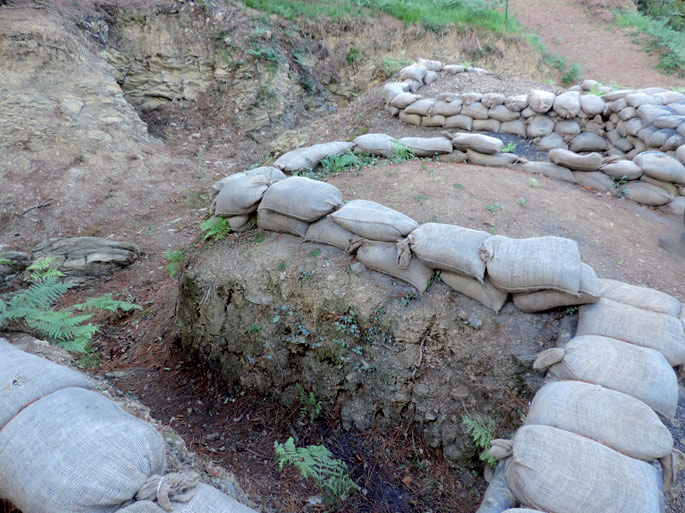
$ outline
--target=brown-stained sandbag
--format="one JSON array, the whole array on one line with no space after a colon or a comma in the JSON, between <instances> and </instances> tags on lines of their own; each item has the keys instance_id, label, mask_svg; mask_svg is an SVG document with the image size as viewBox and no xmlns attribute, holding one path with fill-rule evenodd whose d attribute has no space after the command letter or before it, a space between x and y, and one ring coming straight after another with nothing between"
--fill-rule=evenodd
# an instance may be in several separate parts
<instances>
[{"instance_id":1,"label":"brown-stained sandbag","mask_svg":"<svg viewBox=\"0 0 685 513\"><path fill-rule=\"evenodd\" d=\"M404 214L378 203L366 200L352 200L330 216L335 223L349 231L367 239L377 241L393 242L407 235L419 225L418 223Z\"/></svg>"},{"instance_id":2,"label":"brown-stained sandbag","mask_svg":"<svg viewBox=\"0 0 685 513\"><path fill-rule=\"evenodd\" d=\"M397 245L389 242L367 241L357 250L357 257L367 268L375 270L407 282L418 290L421 295L427 288L433 274L433 270L424 265L417 258L412 258L406 268L401 268L397 262Z\"/></svg>"}]
</instances>

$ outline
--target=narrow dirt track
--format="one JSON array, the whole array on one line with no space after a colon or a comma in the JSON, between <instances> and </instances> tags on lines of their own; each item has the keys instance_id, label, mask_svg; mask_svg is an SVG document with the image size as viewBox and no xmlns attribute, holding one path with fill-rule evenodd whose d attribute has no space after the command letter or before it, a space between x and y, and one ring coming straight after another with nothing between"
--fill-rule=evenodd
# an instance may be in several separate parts
<instances>
[{"instance_id":1,"label":"narrow dirt track","mask_svg":"<svg viewBox=\"0 0 685 513\"><path fill-rule=\"evenodd\" d=\"M621 86L633 88L659 86L668 88L685 86L685 79L659 73L655 68L658 61L657 56L643 51L640 46L634 43L629 29L623 29L601 19L609 16L608 12L604 10L605 16L593 14L576 0L565 1L551 0L509 0L509 12L520 20L523 25L540 36L548 52L565 57L568 66L575 62L581 66L583 78L591 78L607 83L614 82Z\"/></svg>"}]
</instances>

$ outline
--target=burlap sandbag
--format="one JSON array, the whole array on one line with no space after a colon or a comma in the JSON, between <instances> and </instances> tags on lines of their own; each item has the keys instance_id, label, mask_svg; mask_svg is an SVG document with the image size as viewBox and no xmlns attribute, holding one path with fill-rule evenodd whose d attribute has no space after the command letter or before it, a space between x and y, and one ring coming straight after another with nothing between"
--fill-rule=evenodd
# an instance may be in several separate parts
<instances>
[{"instance_id":1,"label":"burlap sandbag","mask_svg":"<svg viewBox=\"0 0 685 513\"><path fill-rule=\"evenodd\" d=\"M501 513L545 513L538 510L535 510L528 508L512 508L508 509Z\"/></svg>"},{"instance_id":2,"label":"burlap sandbag","mask_svg":"<svg viewBox=\"0 0 685 513\"><path fill-rule=\"evenodd\" d=\"M503 148L503 143L500 139L480 134L455 133L452 137L452 144L455 150L465 150L470 149L485 154L494 154L499 152Z\"/></svg>"},{"instance_id":3,"label":"burlap sandbag","mask_svg":"<svg viewBox=\"0 0 685 513\"><path fill-rule=\"evenodd\" d=\"M17 413L23 408L38 399L59 390L70 387L78 387L88 389L93 387L93 382L80 373L35 355L29 354L15 347L4 338L0 338L0 430Z\"/></svg>"},{"instance_id":4,"label":"burlap sandbag","mask_svg":"<svg viewBox=\"0 0 685 513\"><path fill-rule=\"evenodd\" d=\"M541 90L531 90L528 96L528 105L535 113L545 113L552 109L556 96L554 93Z\"/></svg>"},{"instance_id":5,"label":"burlap sandbag","mask_svg":"<svg viewBox=\"0 0 685 513\"><path fill-rule=\"evenodd\" d=\"M261 229L281 233L290 234L301 237L305 237L310 224L304 221L287 216L266 208L259 208L257 218L257 226Z\"/></svg>"},{"instance_id":6,"label":"burlap sandbag","mask_svg":"<svg viewBox=\"0 0 685 513\"><path fill-rule=\"evenodd\" d=\"M511 153L484 154L468 149L467 152L467 159L470 164L488 167L509 167L519 160L519 156L515 154Z\"/></svg>"},{"instance_id":7,"label":"burlap sandbag","mask_svg":"<svg viewBox=\"0 0 685 513\"><path fill-rule=\"evenodd\" d=\"M343 228L332 220L329 215L309 225L305 237L305 241L322 243L334 246L344 251L354 252L359 246L363 239L351 232Z\"/></svg>"},{"instance_id":8,"label":"burlap sandbag","mask_svg":"<svg viewBox=\"0 0 685 513\"><path fill-rule=\"evenodd\" d=\"M685 333L681 322L674 316L641 309L625 304L604 298L594 304L580 307L577 335L597 335L609 337L652 349L662 353L672 366L680 365L685 362Z\"/></svg>"},{"instance_id":9,"label":"burlap sandbag","mask_svg":"<svg viewBox=\"0 0 685 513\"><path fill-rule=\"evenodd\" d=\"M576 91L566 91L555 98L553 105L553 109L560 117L568 119L576 117L580 112L581 108L580 97L580 93Z\"/></svg>"},{"instance_id":10,"label":"burlap sandbag","mask_svg":"<svg viewBox=\"0 0 685 513\"><path fill-rule=\"evenodd\" d=\"M497 105L489 109L488 116L489 118L497 120L501 122L507 122L512 121L518 119L520 115L519 112L513 111L509 109L503 105Z\"/></svg>"},{"instance_id":11,"label":"burlap sandbag","mask_svg":"<svg viewBox=\"0 0 685 513\"><path fill-rule=\"evenodd\" d=\"M564 349L556 348L542 351L534 363L534 369L542 370L549 369L545 380L577 380L597 384L632 396L644 402L665 417L672 418L676 410L678 399L678 384L676 375L666 359L659 352L610 338L598 336L578 336L568 342Z\"/></svg>"},{"instance_id":12,"label":"burlap sandbag","mask_svg":"<svg viewBox=\"0 0 685 513\"><path fill-rule=\"evenodd\" d=\"M417 227L409 234L408 239L412 250L421 262L432 268L463 274L474 278L482 283L485 272L485 264L480 257L480 251L484 241L490 236L485 232L473 230L454 225L435 223L425 223Z\"/></svg>"},{"instance_id":13,"label":"burlap sandbag","mask_svg":"<svg viewBox=\"0 0 685 513\"><path fill-rule=\"evenodd\" d=\"M213 487L203 483L199 483L195 488L192 498L185 502L179 502L172 500L171 505L174 513L256 513L254 510L244 505ZM156 502L148 500L137 501L124 508L118 510L117 513L169 513Z\"/></svg>"},{"instance_id":14,"label":"burlap sandbag","mask_svg":"<svg viewBox=\"0 0 685 513\"><path fill-rule=\"evenodd\" d=\"M563 166L576 171L598 171L602 163L602 155L598 153L592 153L585 155L577 154L571 151L562 149L554 149L549 151L549 157L552 162L558 165Z\"/></svg>"},{"instance_id":15,"label":"burlap sandbag","mask_svg":"<svg viewBox=\"0 0 685 513\"><path fill-rule=\"evenodd\" d=\"M327 183L303 177L289 177L270 186L259 205L259 209L267 209L306 222L312 222L317 220L329 213L342 204L342 193L335 187Z\"/></svg>"},{"instance_id":16,"label":"burlap sandbag","mask_svg":"<svg viewBox=\"0 0 685 513\"><path fill-rule=\"evenodd\" d=\"M402 268L398 265L397 260L398 251L396 244L385 242L368 241L361 246L357 252L357 257L366 267L389 275L409 283L417 289L420 295L425 291L434 271L424 265L417 258L412 258L406 268Z\"/></svg>"},{"instance_id":17,"label":"burlap sandbag","mask_svg":"<svg viewBox=\"0 0 685 513\"><path fill-rule=\"evenodd\" d=\"M431 157L438 154L447 154L452 152L453 148L450 140L444 137L434 137L430 138L414 137L407 137L399 139L399 142L411 149L417 157Z\"/></svg>"},{"instance_id":18,"label":"burlap sandbag","mask_svg":"<svg viewBox=\"0 0 685 513\"><path fill-rule=\"evenodd\" d=\"M394 97L390 103L390 105L400 109L404 109L416 101L421 99L422 97L421 95L417 95L413 93L407 92L403 92Z\"/></svg>"},{"instance_id":19,"label":"burlap sandbag","mask_svg":"<svg viewBox=\"0 0 685 513\"><path fill-rule=\"evenodd\" d=\"M618 179L635 180L641 177L643 173L641 168L631 160L620 160L614 162L608 163L601 166L601 171L610 176Z\"/></svg>"},{"instance_id":20,"label":"burlap sandbag","mask_svg":"<svg viewBox=\"0 0 685 513\"><path fill-rule=\"evenodd\" d=\"M356 153L368 153L372 155L377 155L389 158L394 156L398 144L398 140L386 134L364 134L354 139L355 146L354 151Z\"/></svg>"},{"instance_id":21,"label":"burlap sandbag","mask_svg":"<svg viewBox=\"0 0 685 513\"><path fill-rule=\"evenodd\" d=\"M22 511L29 513L81 512L104 513L113 512L133 497L152 474L163 474L165 467L165 441L152 426L124 412L110 400L95 392L78 388L67 388L49 395L31 404L14 417L0 432L0 496L10 500Z\"/></svg>"},{"instance_id":22,"label":"burlap sandbag","mask_svg":"<svg viewBox=\"0 0 685 513\"><path fill-rule=\"evenodd\" d=\"M672 182L679 184L685 184L685 166L676 159L664 153L655 151L642 152L634 158L634 162L643 170L646 175L663 181Z\"/></svg>"},{"instance_id":23,"label":"burlap sandbag","mask_svg":"<svg viewBox=\"0 0 685 513\"><path fill-rule=\"evenodd\" d=\"M299 148L286 153L277 159L273 165L278 168L290 173L301 172L307 169L316 167L320 161L329 156L339 155L353 148L356 144L349 142L336 141L320 144L315 144L309 147Z\"/></svg>"},{"instance_id":24,"label":"burlap sandbag","mask_svg":"<svg viewBox=\"0 0 685 513\"><path fill-rule=\"evenodd\" d=\"M667 456L673 449L673 439L668 429L659 419L655 412L645 403L629 395L596 385L577 381L559 381L546 384L537 392L531 404L525 421L526 425L547 425L590 438L630 457L649 461Z\"/></svg>"},{"instance_id":25,"label":"burlap sandbag","mask_svg":"<svg viewBox=\"0 0 685 513\"><path fill-rule=\"evenodd\" d=\"M512 239L502 236L492 236L484 241L482 256L485 262L489 278L495 287L508 292L523 292L550 289L578 295L580 289L581 269L580 253L576 242L570 239L555 237L546 237L522 239Z\"/></svg>"},{"instance_id":26,"label":"burlap sandbag","mask_svg":"<svg viewBox=\"0 0 685 513\"><path fill-rule=\"evenodd\" d=\"M556 165L549 162L526 162L515 166L516 169L521 169L530 173L539 173L549 177L573 183L576 183L574 175L568 168Z\"/></svg>"},{"instance_id":27,"label":"burlap sandbag","mask_svg":"<svg viewBox=\"0 0 685 513\"><path fill-rule=\"evenodd\" d=\"M469 131L472 129L473 119L467 116L460 114L458 115L450 116L446 118L444 127L449 128L456 128Z\"/></svg>"},{"instance_id":28,"label":"burlap sandbag","mask_svg":"<svg viewBox=\"0 0 685 513\"><path fill-rule=\"evenodd\" d=\"M579 305L598 302L600 298L601 287L599 279L593 268L588 265L583 263L581 266L581 277L579 295L571 294L553 290L545 290L521 294L513 294L513 303L522 311L528 313L533 313L565 306Z\"/></svg>"},{"instance_id":29,"label":"burlap sandbag","mask_svg":"<svg viewBox=\"0 0 685 513\"><path fill-rule=\"evenodd\" d=\"M667 204L674 199L674 196L658 186L648 183L640 181L632 181L618 188L619 192L629 199L648 206L658 206Z\"/></svg>"},{"instance_id":30,"label":"burlap sandbag","mask_svg":"<svg viewBox=\"0 0 685 513\"><path fill-rule=\"evenodd\" d=\"M514 121L502 122L500 125L500 133L509 134L514 134L523 137L527 137L526 126L523 120L519 119Z\"/></svg>"},{"instance_id":31,"label":"burlap sandbag","mask_svg":"<svg viewBox=\"0 0 685 513\"><path fill-rule=\"evenodd\" d=\"M352 200L330 216L333 221L345 229L369 240L393 242L407 235L418 226L417 222L405 215L395 210L374 202L366 200Z\"/></svg>"},{"instance_id":32,"label":"burlap sandbag","mask_svg":"<svg viewBox=\"0 0 685 513\"><path fill-rule=\"evenodd\" d=\"M506 461L505 474L507 482L517 499L524 505L544 511L559 513L661 513L663 504L662 485L659 469L646 462L630 458L594 441L581 436L548 426L527 425L519 428L512 441L510 458ZM501 441L493 441L493 445L500 445Z\"/></svg>"},{"instance_id":33,"label":"burlap sandbag","mask_svg":"<svg viewBox=\"0 0 685 513\"><path fill-rule=\"evenodd\" d=\"M635 307L677 317L680 311L682 306L679 300L669 294L649 288L629 284L619 281L607 279L600 279L601 291L601 296L608 299Z\"/></svg>"},{"instance_id":34,"label":"burlap sandbag","mask_svg":"<svg viewBox=\"0 0 685 513\"><path fill-rule=\"evenodd\" d=\"M507 301L508 293L495 288L490 282L486 276L482 283L475 279L459 274L446 271L442 271L440 275L442 281L456 291L479 302L496 313L500 310Z\"/></svg>"},{"instance_id":35,"label":"burlap sandbag","mask_svg":"<svg viewBox=\"0 0 685 513\"><path fill-rule=\"evenodd\" d=\"M576 183L582 186L591 188L595 190L609 192L614 190L615 184L613 180L610 177L603 173L598 171L573 171L573 173Z\"/></svg>"},{"instance_id":36,"label":"burlap sandbag","mask_svg":"<svg viewBox=\"0 0 685 513\"><path fill-rule=\"evenodd\" d=\"M228 178L219 192L214 202L214 214L220 217L225 217L240 216L248 214L256 210L264 194L273 181L262 176L251 176L241 173L239 173Z\"/></svg>"}]
</instances>

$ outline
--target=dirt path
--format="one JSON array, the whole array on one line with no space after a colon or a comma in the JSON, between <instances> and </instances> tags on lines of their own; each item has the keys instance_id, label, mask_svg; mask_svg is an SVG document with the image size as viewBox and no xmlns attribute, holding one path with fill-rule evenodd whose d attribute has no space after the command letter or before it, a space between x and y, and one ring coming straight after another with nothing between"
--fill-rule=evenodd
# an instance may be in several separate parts
<instances>
[{"instance_id":1,"label":"dirt path","mask_svg":"<svg viewBox=\"0 0 685 513\"><path fill-rule=\"evenodd\" d=\"M510 12L515 16L529 29L539 35L548 51L564 57L569 65L575 62L581 65L583 78L592 78L606 83L613 82L626 87L642 87L659 86L668 88L685 86L685 80L672 75L665 75L656 71L657 56L646 52L633 42L630 29L622 29L602 20L603 16L593 14L576 0L564 2L553 0L510 0L509 5Z\"/></svg>"}]
</instances>

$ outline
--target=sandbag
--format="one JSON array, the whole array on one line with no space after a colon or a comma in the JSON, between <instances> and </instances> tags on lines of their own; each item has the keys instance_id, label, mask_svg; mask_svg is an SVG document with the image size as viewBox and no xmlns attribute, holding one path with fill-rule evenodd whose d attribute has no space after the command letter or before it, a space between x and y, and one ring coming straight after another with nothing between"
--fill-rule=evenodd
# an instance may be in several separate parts
<instances>
[{"instance_id":1,"label":"sandbag","mask_svg":"<svg viewBox=\"0 0 685 513\"><path fill-rule=\"evenodd\" d=\"M403 92L394 97L390 102L390 105L400 109L404 109L416 101L421 99L422 97L421 95L417 95L409 92Z\"/></svg>"},{"instance_id":2,"label":"sandbag","mask_svg":"<svg viewBox=\"0 0 685 513\"><path fill-rule=\"evenodd\" d=\"M551 133L537 140L536 145L538 148L544 151L548 151L555 148L568 149L568 145L566 143L564 139L560 134L556 133Z\"/></svg>"},{"instance_id":3,"label":"sandbag","mask_svg":"<svg viewBox=\"0 0 685 513\"><path fill-rule=\"evenodd\" d=\"M553 110L561 117L567 119L576 117L580 112L581 108L580 97L580 93L575 91L566 91L555 98L553 105Z\"/></svg>"},{"instance_id":4,"label":"sandbag","mask_svg":"<svg viewBox=\"0 0 685 513\"><path fill-rule=\"evenodd\" d=\"M508 509L501 513L545 513L538 510L535 510L528 508L512 508Z\"/></svg>"},{"instance_id":5,"label":"sandbag","mask_svg":"<svg viewBox=\"0 0 685 513\"><path fill-rule=\"evenodd\" d=\"M562 149L554 149L549 152L549 159L554 163L568 168L573 170L582 171L598 171L602 163L602 155L598 153L592 153L585 155L577 154L571 151Z\"/></svg>"},{"instance_id":6,"label":"sandbag","mask_svg":"<svg viewBox=\"0 0 685 513\"><path fill-rule=\"evenodd\" d=\"M49 395L29 405L13 418L0 432L0 496L8 499L22 511L33 513L52 513L113 512L132 498L152 474L163 474L165 467L165 441L152 426L122 411L116 404L97 393L79 388L67 388Z\"/></svg>"},{"instance_id":7,"label":"sandbag","mask_svg":"<svg viewBox=\"0 0 685 513\"><path fill-rule=\"evenodd\" d=\"M422 116L417 114L408 114L404 111L399 111L399 117L400 121L409 124L420 126L422 122ZM397 147L397 142L394 142L392 153L377 153L388 158L393 157L396 151Z\"/></svg>"},{"instance_id":8,"label":"sandbag","mask_svg":"<svg viewBox=\"0 0 685 513\"><path fill-rule=\"evenodd\" d=\"M510 166L519 160L519 156L512 153L507 153L485 154L474 151L470 149L467 149L467 158L468 162L474 165L489 167L508 167Z\"/></svg>"},{"instance_id":9,"label":"sandbag","mask_svg":"<svg viewBox=\"0 0 685 513\"><path fill-rule=\"evenodd\" d=\"M572 171L576 182L577 183L582 186L588 187L595 190L609 192L614 190L615 183L610 177L603 173L598 171L589 172L587 171Z\"/></svg>"},{"instance_id":10,"label":"sandbag","mask_svg":"<svg viewBox=\"0 0 685 513\"><path fill-rule=\"evenodd\" d=\"M433 270L422 264L417 258L412 258L406 268L401 268L397 262L397 248L396 244L385 242L368 241L361 246L357 252L357 257L366 267L389 275L409 283L417 289L420 295L424 292L433 274Z\"/></svg>"},{"instance_id":11,"label":"sandbag","mask_svg":"<svg viewBox=\"0 0 685 513\"><path fill-rule=\"evenodd\" d=\"M354 252L363 239L351 232L343 228L332 220L329 215L314 223L310 224L304 237L305 241L322 243L334 246L344 251Z\"/></svg>"},{"instance_id":12,"label":"sandbag","mask_svg":"<svg viewBox=\"0 0 685 513\"><path fill-rule=\"evenodd\" d=\"M446 118L444 126L447 128L456 128L469 131L472 129L473 119L465 115L459 114L460 115L450 116Z\"/></svg>"},{"instance_id":13,"label":"sandbag","mask_svg":"<svg viewBox=\"0 0 685 513\"><path fill-rule=\"evenodd\" d=\"M576 242L570 239L555 237L545 237L522 239L512 239L497 235L484 240L482 257L485 259L488 276L495 287L508 292L522 292L546 289L551 289L578 295L580 287L581 271L581 262L579 250Z\"/></svg>"},{"instance_id":14,"label":"sandbag","mask_svg":"<svg viewBox=\"0 0 685 513\"><path fill-rule=\"evenodd\" d=\"M384 99L386 104L391 103L394 98L403 93L407 91L405 84L398 82L390 82L384 85L383 90Z\"/></svg>"},{"instance_id":15,"label":"sandbag","mask_svg":"<svg viewBox=\"0 0 685 513\"><path fill-rule=\"evenodd\" d=\"M318 165L320 161L327 157L341 154L352 149L355 145L354 143L338 141L316 144L308 147L299 148L286 153L277 159L273 165L278 168L290 173L301 172L307 169L312 169Z\"/></svg>"},{"instance_id":16,"label":"sandbag","mask_svg":"<svg viewBox=\"0 0 685 513\"><path fill-rule=\"evenodd\" d=\"M519 119L513 121L503 122L500 125L500 133L518 135L522 137L527 137L527 133L526 126L523 120Z\"/></svg>"},{"instance_id":17,"label":"sandbag","mask_svg":"<svg viewBox=\"0 0 685 513\"><path fill-rule=\"evenodd\" d=\"M461 114L468 116L475 120L484 120L488 119L488 109L481 103L479 101L467 104L464 99L464 104L462 107Z\"/></svg>"},{"instance_id":18,"label":"sandbag","mask_svg":"<svg viewBox=\"0 0 685 513\"><path fill-rule=\"evenodd\" d=\"M250 176L242 173L238 173L225 180L223 186L218 193L214 202L214 214L219 217L243 216L256 210L264 194L273 181L263 176Z\"/></svg>"},{"instance_id":19,"label":"sandbag","mask_svg":"<svg viewBox=\"0 0 685 513\"><path fill-rule=\"evenodd\" d=\"M530 119L530 122L527 128L527 136L530 138L534 138L543 137L551 134L555 127L554 121L548 115L537 115Z\"/></svg>"},{"instance_id":20,"label":"sandbag","mask_svg":"<svg viewBox=\"0 0 685 513\"><path fill-rule=\"evenodd\" d=\"M247 228L250 221L250 215L244 215L240 216L231 216L226 219L232 231L236 232L237 231L242 231Z\"/></svg>"},{"instance_id":21,"label":"sandbag","mask_svg":"<svg viewBox=\"0 0 685 513\"><path fill-rule=\"evenodd\" d=\"M434 115L442 115L446 117L454 116L460 114L462 106L462 101L458 99L450 102L444 101L436 101L433 106L432 113Z\"/></svg>"},{"instance_id":22,"label":"sandbag","mask_svg":"<svg viewBox=\"0 0 685 513\"><path fill-rule=\"evenodd\" d=\"M599 114L602 114L604 111L606 103L602 98L593 94L587 94L580 96L580 105L582 110L587 116L592 117Z\"/></svg>"},{"instance_id":23,"label":"sandbag","mask_svg":"<svg viewBox=\"0 0 685 513\"><path fill-rule=\"evenodd\" d=\"M670 202L660 207L661 210L670 214L682 217L685 215L685 197L680 196L676 197Z\"/></svg>"},{"instance_id":24,"label":"sandbag","mask_svg":"<svg viewBox=\"0 0 685 513\"><path fill-rule=\"evenodd\" d=\"M266 208L259 208L257 218L257 226L261 229L281 233L290 234L301 237L305 237L309 227L309 223L292 217L287 216Z\"/></svg>"},{"instance_id":25,"label":"sandbag","mask_svg":"<svg viewBox=\"0 0 685 513\"><path fill-rule=\"evenodd\" d=\"M455 150L465 150L470 149L485 154L495 154L502 150L503 144L501 139L480 134L457 133L452 136L452 144Z\"/></svg>"},{"instance_id":26,"label":"sandbag","mask_svg":"<svg viewBox=\"0 0 685 513\"><path fill-rule=\"evenodd\" d=\"M490 119L494 119L503 122L512 121L517 119L520 117L519 112L514 111L510 109L503 105L497 105L489 109L488 116Z\"/></svg>"},{"instance_id":27,"label":"sandbag","mask_svg":"<svg viewBox=\"0 0 685 513\"><path fill-rule=\"evenodd\" d=\"M431 111L434 105L435 100L431 98L424 98L416 101L411 104L404 109L405 114L417 114L423 116L428 115Z\"/></svg>"},{"instance_id":28,"label":"sandbag","mask_svg":"<svg viewBox=\"0 0 685 513\"><path fill-rule=\"evenodd\" d=\"M289 177L270 186L265 194L259 206L260 211L263 208L306 222L313 222L324 216L342 204L342 194L336 187L327 183L303 177Z\"/></svg>"},{"instance_id":29,"label":"sandbag","mask_svg":"<svg viewBox=\"0 0 685 513\"><path fill-rule=\"evenodd\" d=\"M459 274L446 271L442 271L440 275L443 282L456 291L466 296L479 302L496 313L500 310L507 301L508 293L500 290L493 286L486 276L482 282L472 278Z\"/></svg>"},{"instance_id":30,"label":"sandbag","mask_svg":"<svg viewBox=\"0 0 685 513\"><path fill-rule=\"evenodd\" d=\"M195 488L192 498L189 501L183 502L170 501L173 508L173 513L256 513L256 511L236 501L236 500L213 487L203 483L199 483ZM117 513L169 513L157 503L147 500L137 501L128 506L117 511Z\"/></svg>"},{"instance_id":31,"label":"sandbag","mask_svg":"<svg viewBox=\"0 0 685 513\"><path fill-rule=\"evenodd\" d=\"M93 382L81 373L38 356L27 353L9 343L6 339L0 337L0 430L16 414L26 406L46 395L68 387L78 387L88 389L93 388Z\"/></svg>"},{"instance_id":32,"label":"sandbag","mask_svg":"<svg viewBox=\"0 0 685 513\"><path fill-rule=\"evenodd\" d=\"M400 70L399 79L403 81L408 79L420 82L422 81L428 71L426 67L415 63Z\"/></svg>"},{"instance_id":33,"label":"sandbag","mask_svg":"<svg viewBox=\"0 0 685 513\"><path fill-rule=\"evenodd\" d=\"M243 171L241 174L249 176L262 176L273 181L287 178L286 176L281 170L274 167L266 166L259 167ZM230 181L235 175L230 175L214 183L209 190L209 199L213 204L216 197L227 181Z\"/></svg>"},{"instance_id":34,"label":"sandbag","mask_svg":"<svg viewBox=\"0 0 685 513\"><path fill-rule=\"evenodd\" d=\"M497 120L493 119L483 119L485 120L474 119L472 129L475 131L498 133L500 128L501 123Z\"/></svg>"},{"instance_id":35,"label":"sandbag","mask_svg":"<svg viewBox=\"0 0 685 513\"><path fill-rule=\"evenodd\" d=\"M355 138L353 141L355 144L354 152L358 154L361 153L368 153L372 155L377 155L389 158L393 157L398 144L398 141L394 138L386 134L365 134Z\"/></svg>"},{"instance_id":36,"label":"sandbag","mask_svg":"<svg viewBox=\"0 0 685 513\"><path fill-rule=\"evenodd\" d=\"M663 504L661 476L659 469L646 462L630 458L590 439L552 427L535 425L524 425L517 431L512 441L510 458L505 463L506 480L514 495L522 504L544 511L551 511L555 513L661 513Z\"/></svg>"},{"instance_id":37,"label":"sandbag","mask_svg":"<svg viewBox=\"0 0 685 513\"><path fill-rule=\"evenodd\" d=\"M595 133L585 131L574 137L572 141L571 140L570 150L577 153L586 152L592 152L597 151L602 152L607 150L608 148L606 139Z\"/></svg>"},{"instance_id":38,"label":"sandbag","mask_svg":"<svg viewBox=\"0 0 685 513\"><path fill-rule=\"evenodd\" d=\"M433 60L429 60L419 57L416 62L419 66L424 66L428 71L437 72L442 70L443 66L441 61Z\"/></svg>"},{"instance_id":39,"label":"sandbag","mask_svg":"<svg viewBox=\"0 0 685 513\"><path fill-rule=\"evenodd\" d=\"M678 401L678 384L676 374L662 354L654 350L614 339L600 336L577 336L567 343L565 347L546 350L539 355L534 363L534 368L543 371L548 368L546 380L576 380L597 384L632 396L644 402L657 412L668 418L674 417Z\"/></svg>"},{"instance_id":40,"label":"sandbag","mask_svg":"<svg viewBox=\"0 0 685 513\"><path fill-rule=\"evenodd\" d=\"M437 154L447 154L452 152L452 145L449 139L442 137L423 138L421 137L406 137L399 139L399 142L412 150L417 157L431 157Z\"/></svg>"},{"instance_id":41,"label":"sandbag","mask_svg":"<svg viewBox=\"0 0 685 513\"><path fill-rule=\"evenodd\" d=\"M437 223L425 223L420 225L409 234L408 239L411 249L420 261L431 268L460 273L474 278L482 283L485 272L485 265L480 256L483 241L489 237L487 233L453 225Z\"/></svg>"},{"instance_id":42,"label":"sandbag","mask_svg":"<svg viewBox=\"0 0 685 513\"><path fill-rule=\"evenodd\" d=\"M641 177L643 173L640 167L632 161L628 160L620 160L618 161L602 165L601 171L611 177L618 179L635 180Z\"/></svg>"},{"instance_id":43,"label":"sandbag","mask_svg":"<svg viewBox=\"0 0 685 513\"><path fill-rule=\"evenodd\" d=\"M366 200L352 200L330 216L333 221L345 229L355 234L370 240L390 242L396 241L400 238L405 237L413 230L419 226L417 222L405 215L395 210L374 202Z\"/></svg>"},{"instance_id":44,"label":"sandbag","mask_svg":"<svg viewBox=\"0 0 685 513\"><path fill-rule=\"evenodd\" d=\"M643 171L647 175L659 180L681 184L685 184L685 166L676 159L664 153L655 151L649 151L638 154L633 160Z\"/></svg>"},{"instance_id":45,"label":"sandbag","mask_svg":"<svg viewBox=\"0 0 685 513\"><path fill-rule=\"evenodd\" d=\"M577 183L573 173L568 168L556 165L549 162L527 162L515 165L516 169L521 169L530 173L539 173L549 177L562 180L573 183Z\"/></svg>"},{"instance_id":46,"label":"sandbag","mask_svg":"<svg viewBox=\"0 0 685 513\"><path fill-rule=\"evenodd\" d=\"M630 457L649 461L667 456L673 449L673 439L668 429L659 419L655 412L645 403L629 395L596 385L579 381L559 381L546 384L537 392L531 404L525 421L525 425L547 425L589 438Z\"/></svg>"},{"instance_id":47,"label":"sandbag","mask_svg":"<svg viewBox=\"0 0 685 513\"><path fill-rule=\"evenodd\" d=\"M565 137L573 137L581 133L581 128L578 122L574 120L564 120L556 123L554 129L556 132Z\"/></svg>"},{"instance_id":48,"label":"sandbag","mask_svg":"<svg viewBox=\"0 0 685 513\"><path fill-rule=\"evenodd\" d=\"M626 197L639 203L649 206L658 206L666 204L673 200L674 196L658 186L641 181L633 181L619 187L618 191Z\"/></svg>"},{"instance_id":49,"label":"sandbag","mask_svg":"<svg viewBox=\"0 0 685 513\"><path fill-rule=\"evenodd\" d=\"M513 303L522 311L526 313L533 313L565 306L579 305L598 302L600 298L601 286L599 279L593 268L586 264L582 263L581 266L580 295L569 294L553 290L544 290L521 294L513 294Z\"/></svg>"},{"instance_id":50,"label":"sandbag","mask_svg":"<svg viewBox=\"0 0 685 513\"><path fill-rule=\"evenodd\" d=\"M505 106L509 109L516 112L520 112L528 106L528 94L520 95L509 96L505 98Z\"/></svg>"},{"instance_id":51,"label":"sandbag","mask_svg":"<svg viewBox=\"0 0 685 513\"><path fill-rule=\"evenodd\" d=\"M505 95L501 93L485 93L481 99L481 103L486 107L490 109L498 105L503 105L505 101Z\"/></svg>"},{"instance_id":52,"label":"sandbag","mask_svg":"<svg viewBox=\"0 0 685 513\"><path fill-rule=\"evenodd\" d=\"M583 306L579 309L579 320L576 335L599 335L620 340L659 351L673 366L685 363L685 334L682 323L674 316L642 309L604 298L594 304Z\"/></svg>"},{"instance_id":53,"label":"sandbag","mask_svg":"<svg viewBox=\"0 0 685 513\"><path fill-rule=\"evenodd\" d=\"M552 109L556 97L554 93L541 90L531 90L528 96L528 105L534 112L541 113L545 113Z\"/></svg>"}]
</instances>

